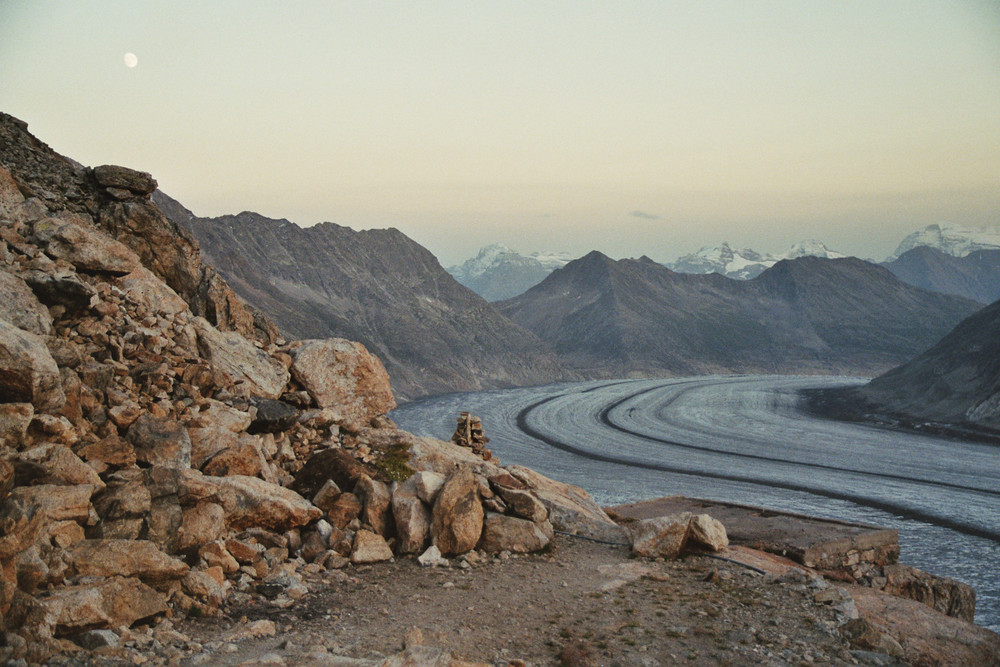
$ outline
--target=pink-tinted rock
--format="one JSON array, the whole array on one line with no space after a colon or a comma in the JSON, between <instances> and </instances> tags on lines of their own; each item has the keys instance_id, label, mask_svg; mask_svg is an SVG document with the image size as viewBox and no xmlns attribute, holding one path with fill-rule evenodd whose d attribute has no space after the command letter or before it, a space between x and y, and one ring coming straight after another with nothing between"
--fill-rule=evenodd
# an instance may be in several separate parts
<instances>
[{"instance_id":1,"label":"pink-tinted rock","mask_svg":"<svg viewBox=\"0 0 1000 667\"><path fill-rule=\"evenodd\" d=\"M485 518L481 540L479 544L479 548L489 553L498 553L502 551L509 551L515 553L528 553L538 551L545 548L549 543L553 535L551 525L546 521L541 525L525 519L493 513L488 513Z\"/></svg>"},{"instance_id":2,"label":"pink-tinted rock","mask_svg":"<svg viewBox=\"0 0 1000 667\"><path fill-rule=\"evenodd\" d=\"M293 360L292 375L309 393L318 406L334 410L336 423L354 431L371 423L374 418L384 415L397 406L389 384L389 378L380 360L369 352L362 344L341 339L303 340L299 346L291 350Z\"/></svg>"},{"instance_id":3,"label":"pink-tinted rock","mask_svg":"<svg viewBox=\"0 0 1000 667\"><path fill-rule=\"evenodd\" d=\"M481 537L484 514L480 499L478 481L470 468L462 468L451 476L445 483L438 495L433 508L431 529L433 542L444 555L465 553L475 547Z\"/></svg>"},{"instance_id":4,"label":"pink-tinted rock","mask_svg":"<svg viewBox=\"0 0 1000 667\"><path fill-rule=\"evenodd\" d=\"M35 334L22 330L4 320L0 320L0 402L27 402L32 404L36 411L57 411L66 401L58 368L47 348L43 339Z\"/></svg>"},{"instance_id":5,"label":"pink-tinted rock","mask_svg":"<svg viewBox=\"0 0 1000 667\"><path fill-rule=\"evenodd\" d=\"M229 476L220 479L217 496L226 513L226 520L229 527L238 530L254 526L278 532L284 532L298 526L303 526L322 515L320 510L293 491L257 478L241 476Z\"/></svg>"},{"instance_id":6,"label":"pink-tinted rock","mask_svg":"<svg viewBox=\"0 0 1000 667\"><path fill-rule=\"evenodd\" d=\"M137 577L145 581L158 582L181 578L188 572L189 568L185 563L162 552L153 542L144 540L128 540L98 539L81 541L67 548L65 558L68 565L80 576L100 576L104 577L119 576Z\"/></svg>"}]
</instances>

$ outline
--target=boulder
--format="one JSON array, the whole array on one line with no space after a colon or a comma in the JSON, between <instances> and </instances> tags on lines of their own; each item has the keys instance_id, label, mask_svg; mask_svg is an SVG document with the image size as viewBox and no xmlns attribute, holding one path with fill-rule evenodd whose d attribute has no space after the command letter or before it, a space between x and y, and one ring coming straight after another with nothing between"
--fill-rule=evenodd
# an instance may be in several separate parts
<instances>
[{"instance_id":1,"label":"boulder","mask_svg":"<svg viewBox=\"0 0 1000 667\"><path fill-rule=\"evenodd\" d=\"M392 551L382 536L367 530L362 529L356 532L350 557L351 563L360 564L378 562L390 560L393 556Z\"/></svg>"},{"instance_id":2,"label":"boulder","mask_svg":"<svg viewBox=\"0 0 1000 667\"><path fill-rule=\"evenodd\" d=\"M0 459L0 501L6 499L10 491L14 488L15 474L14 468L6 459Z\"/></svg>"},{"instance_id":3,"label":"boulder","mask_svg":"<svg viewBox=\"0 0 1000 667\"><path fill-rule=\"evenodd\" d=\"M34 415L34 409L31 403L0 403L0 445L12 449L18 449L24 443L28 427Z\"/></svg>"},{"instance_id":4,"label":"boulder","mask_svg":"<svg viewBox=\"0 0 1000 667\"><path fill-rule=\"evenodd\" d=\"M882 590L895 596L907 598L926 604L941 613L968 621L973 623L976 603L976 594L974 588L950 578L933 575L915 568L897 563L883 566L883 575L886 579L886 583Z\"/></svg>"},{"instance_id":5,"label":"boulder","mask_svg":"<svg viewBox=\"0 0 1000 667\"><path fill-rule=\"evenodd\" d=\"M316 451L303 465L297 473L290 487L305 497L314 497L319 489L330 479L341 489L353 489L364 474L375 479L379 474L374 467L358 460L342 449L330 448Z\"/></svg>"},{"instance_id":6,"label":"boulder","mask_svg":"<svg viewBox=\"0 0 1000 667\"><path fill-rule=\"evenodd\" d=\"M84 282L74 273L70 271L58 271L53 274L40 271L28 271L21 276L40 301L47 306L62 306L70 313L76 313L88 309L91 305L96 296L96 290Z\"/></svg>"},{"instance_id":7,"label":"boulder","mask_svg":"<svg viewBox=\"0 0 1000 667\"><path fill-rule=\"evenodd\" d=\"M178 294L147 268L141 266L132 272L113 281L114 285L120 290L128 301L143 308L147 311L171 316L188 310L188 305Z\"/></svg>"},{"instance_id":8,"label":"boulder","mask_svg":"<svg viewBox=\"0 0 1000 667\"><path fill-rule=\"evenodd\" d=\"M181 525L177 537L177 549L182 552L188 552L196 549L205 544L219 539L225 529L225 513L222 507L216 503L203 501L194 506L183 509Z\"/></svg>"},{"instance_id":9,"label":"boulder","mask_svg":"<svg viewBox=\"0 0 1000 667\"><path fill-rule=\"evenodd\" d=\"M355 493L362 502L363 509L360 517L363 522L372 528L374 532L384 536L389 536L392 528L392 509L391 505L392 495L389 487L385 483L374 480L366 475L362 475L355 487Z\"/></svg>"},{"instance_id":10,"label":"boulder","mask_svg":"<svg viewBox=\"0 0 1000 667\"><path fill-rule=\"evenodd\" d=\"M52 331L52 319L47 308L39 301L33 292L22 279L4 270L0 270L0 318L21 329L39 335L49 335Z\"/></svg>"},{"instance_id":11,"label":"boulder","mask_svg":"<svg viewBox=\"0 0 1000 667\"><path fill-rule=\"evenodd\" d=\"M78 576L92 576L109 577L116 576L137 577L146 582L158 583L181 578L188 572L189 568L185 563L162 552L153 542L146 540L88 539L76 543L66 549L64 558L66 562Z\"/></svg>"},{"instance_id":12,"label":"boulder","mask_svg":"<svg viewBox=\"0 0 1000 667\"><path fill-rule=\"evenodd\" d=\"M220 332L202 317L196 317L192 321L197 337L199 352L212 363L213 367L229 376L236 385L241 388L245 396L259 396L275 399L282 393L289 379L289 373L281 363L253 345L248 339L236 332Z\"/></svg>"},{"instance_id":13,"label":"boulder","mask_svg":"<svg viewBox=\"0 0 1000 667\"><path fill-rule=\"evenodd\" d=\"M435 500L446 479L446 476L432 471L417 471L411 478L414 483L416 493L420 500L432 507Z\"/></svg>"},{"instance_id":14,"label":"boulder","mask_svg":"<svg viewBox=\"0 0 1000 667\"><path fill-rule=\"evenodd\" d=\"M878 647L881 636L887 636L900 646L903 660L913 665L1000 665L1000 635L958 618L947 616L920 602L895 596L871 588L851 586L847 589L853 598L864 625L851 626L848 638L860 646L873 641Z\"/></svg>"},{"instance_id":15,"label":"boulder","mask_svg":"<svg viewBox=\"0 0 1000 667\"><path fill-rule=\"evenodd\" d=\"M256 413L247 431L254 434L267 432L273 433L289 429L295 424L299 416L299 410L295 407L282 401L268 398L254 397L250 401L251 406L256 408Z\"/></svg>"},{"instance_id":16,"label":"boulder","mask_svg":"<svg viewBox=\"0 0 1000 667\"><path fill-rule=\"evenodd\" d=\"M94 506L97 513L103 520L111 520L131 518L139 518L150 513L152 497L142 475L134 474L135 471L121 471L110 476L106 488L94 498Z\"/></svg>"},{"instance_id":17,"label":"boulder","mask_svg":"<svg viewBox=\"0 0 1000 667\"><path fill-rule=\"evenodd\" d=\"M410 455L408 465L416 471L430 471L446 476L451 474L459 467L469 467L478 474L490 477L501 474L502 470L493 463L487 462L467 448L459 446L453 443L425 437L412 437L410 442L409 451Z\"/></svg>"},{"instance_id":18,"label":"boulder","mask_svg":"<svg viewBox=\"0 0 1000 667\"><path fill-rule=\"evenodd\" d=\"M190 467L192 445L187 429L177 422L169 419L160 419L149 413L144 413L133 422L128 431L127 438L134 450L137 461L159 466L183 469Z\"/></svg>"},{"instance_id":19,"label":"boulder","mask_svg":"<svg viewBox=\"0 0 1000 667\"><path fill-rule=\"evenodd\" d=\"M267 464L255 436L244 434L233 446L217 453L202 466L203 472L207 475L223 477L223 476L238 475L253 477L260 475L262 471Z\"/></svg>"},{"instance_id":20,"label":"boulder","mask_svg":"<svg viewBox=\"0 0 1000 667\"><path fill-rule=\"evenodd\" d=\"M68 520L86 523L90 517L91 508L90 499L97 487L89 484L67 486L61 485L41 484L33 486L24 486L15 488L9 493L9 498L17 500L25 507L36 506L42 510L49 520L54 521Z\"/></svg>"},{"instance_id":21,"label":"boulder","mask_svg":"<svg viewBox=\"0 0 1000 667\"><path fill-rule=\"evenodd\" d=\"M336 499L327 514L330 522L335 527L341 529L345 528L349 523L360 516L363 506L360 500L352 493L342 493Z\"/></svg>"},{"instance_id":22,"label":"boulder","mask_svg":"<svg viewBox=\"0 0 1000 667\"><path fill-rule=\"evenodd\" d=\"M497 485L493 485L500 497L515 515L536 523L540 523L547 520L548 512L544 504L530 491Z\"/></svg>"},{"instance_id":23,"label":"boulder","mask_svg":"<svg viewBox=\"0 0 1000 667\"><path fill-rule=\"evenodd\" d=\"M191 444L191 466L201 470L209 460L224 451L236 447L238 443L238 438L237 434L228 429L215 424L210 424L205 427L194 427L188 428L188 434Z\"/></svg>"},{"instance_id":24,"label":"boulder","mask_svg":"<svg viewBox=\"0 0 1000 667\"><path fill-rule=\"evenodd\" d=\"M593 500L587 492L579 487L555 481L533 470L520 466L510 466L505 469L533 491L535 495L545 506L549 514L548 519L556 530L607 541L624 543L628 540L624 530L609 517Z\"/></svg>"},{"instance_id":25,"label":"boulder","mask_svg":"<svg viewBox=\"0 0 1000 667\"><path fill-rule=\"evenodd\" d=\"M157 182L149 173L115 165L101 165L93 168L94 176L98 184L106 188L114 188L127 190L140 196L149 195L157 188Z\"/></svg>"},{"instance_id":26,"label":"boulder","mask_svg":"<svg viewBox=\"0 0 1000 667\"><path fill-rule=\"evenodd\" d=\"M59 370L41 337L35 334L25 331L4 320L0 320L0 402L25 402L32 403L36 411L47 412L58 410L65 402Z\"/></svg>"},{"instance_id":27,"label":"boulder","mask_svg":"<svg viewBox=\"0 0 1000 667\"><path fill-rule=\"evenodd\" d=\"M329 512L333 507L335 502L342 492L338 485L332 480L327 480L325 484L317 491L312 500L313 504L325 512Z\"/></svg>"},{"instance_id":28,"label":"boulder","mask_svg":"<svg viewBox=\"0 0 1000 667\"><path fill-rule=\"evenodd\" d=\"M677 514L645 519L628 524L628 531L632 544L632 553L638 556L652 558L661 557L670 559L678 556L682 550L687 539L689 525L693 516L687 512Z\"/></svg>"},{"instance_id":29,"label":"boulder","mask_svg":"<svg viewBox=\"0 0 1000 667\"><path fill-rule=\"evenodd\" d=\"M226 522L229 527L238 530L254 526L278 532L284 532L298 526L305 525L321 516L322 512L292 490L256 478L236 475L219 479L217 494L219 502L226 512Z\"/></svg>"},{"instance_id":30,"label":"boulder","mask_svg":"<svg viewBox=\"0 0 1000 667\"><path fill-rule=\"evenodd\" d=\"M45 248L47 254L55 258L65 260L81 271L119 275L126 275L136 270L141 265L138 256L124 244L110 238L104 233L81 222L73 222L55 218L46 218L35 223L32 240Z\"/></svg>"},{"instance_id":31,"label":"boulder","mask_svg":"<svg viewBox=\"0 0 1000 667\"><path fill-rule=\"evenodd\" d=\"M392 509L398 540L398 551L402 553L415 553L423 550L430 532L431 513L427 506L421 500L417 491L417 481L414 475L402 483L397 485L392 494Z\"/></svg>"},{"instance_id":32,"label":"boulder","mask_svg":"<svg viewBox=\"0 0 1000 667\"><path fill-rule=\"evenodd\" d=\"M698 514L693 516L689 524L687 540L693 545L706 548L713 551L719 551L728 546L729 542L725 526L719 521L707 514Z\"/></svg>"},{"instance_id":33,"label":"boulder","mask_svg":"<svg viewBox=\"0 0 1000 667\"><path fill-rule=\"evenodd\" d=\"M45 612L45 619L56 636L73 635L83 630L98 627L128 627L141 620L168 613L168 608L162 595L137 579L130 577L116 577L94 584L60 587L49 596L39 600Z\"/></svg>"},{"instance_id":34,"label":"boulder","mask_svg":"<svg viewBox=\"0 0 1000 667\"><path fill-rule=\"evenodd\" d=\"M227 596L230 585L224 579L222 584L203 570L190 570L181 581L184 593L203 602L211 607L216 608L220 606Z\"/></svg>"},{"instance_id":35,"label":"boulder","mask_svg":"<svg viewBox=\"0 0 1000 667\"><path fill-rule=\"evenodd\" d=\"M489 512L486 516L483 527L479 548L489 553L498 553L504 551L509 551L515 553L528 553L538 551L545 548L550 542L553 535L551 525L546 520L542 525L525 519Z\"/></svg>"},{"instance_id":36,"label":"boulder","mask_svg":"<svg viewBox=\"0 0 1000 667\"><path fill-rule=\"evenodd\" d=\"M199 557L204 560L208 567L220 567L224 573L228 574L236 572L239 568L239 563L229 552L224 542L218 540L202 545L198 550Z\"/></svg>"},{"instance_id":37,"label":"boulder","mask_svg":"<svg viewBox=\"0 0 1000 667\"><path fill-rule=\"evenodd\" d=\"M19 454L18 459L22 461L29 461L43 467L46 472L46 479L53 483L65 485L73 485L88 484L99 490L104 488L105 484L93 468L85 463L66 446L54 444L45 444L27 450Z\"/></svg>"},{"instance_id":38,"label":"boulder","mask_svg":"<svg viewBox=\"0 0 1000 667\"><path fill-rule=\"evenodd\" d=\"M433 508L431 530L433 542L444 555L464 553L474 548L479 541L482 531L484 512L480 501L479 484L471 468L462 468L447 479L438 495Z\"/></svg>"},{"instance_id":39,"label":"boulder","mask_svg":"<svg viewBox=\"0 0 1000 667\"><path fill-rule=\"evenodd\" d=\"M290 351L293 359L291 370L294 378L304 387L318 407L334 410L336 423L354 432L371 423L373 419L384 415L396 407L388 376L380 360L369 352L362 344L341 339L306 340Z\"/></svg>"}]
</instances>

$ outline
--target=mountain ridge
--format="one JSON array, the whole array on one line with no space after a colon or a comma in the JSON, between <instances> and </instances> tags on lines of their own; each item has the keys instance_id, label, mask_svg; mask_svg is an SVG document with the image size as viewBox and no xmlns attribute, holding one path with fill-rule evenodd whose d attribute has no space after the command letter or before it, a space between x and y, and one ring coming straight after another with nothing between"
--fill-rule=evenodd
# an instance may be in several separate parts
<instances>
[{"instance_id":1,"label":"mountain ridge","mask_svg":"<svg viewBox=\"0 0 1000 667\"><path fill-rule=\"evenodd\" d=\"M810 257L781 261L755 279L741 282L716 274L701 275L677 273L648 259L614 260L596 251L561 268L524 294L498 304L506 315L548 342L569 367L606 376L637 373L774 372L866 373L881 372L928 348L957 323L980 307L971 301L920 290L898 280L888 270L854 258L830 260Z\"/></svg>"},{"instance_id":2,"label":"mountain ridge","mask_svg":"<svg viewBox=\"0 0 1000 667\"><path fill-rule=\"evenodd\" d=\"M509 321L484 300L452 279L431 253L395 228L358 231L329 222L303 228L285 219L273 219L251 212L213 218L188 217L179 203L163 202L165 209L200 242L203 256L224 275L236 292L268 313L286 334L303 338L343 337L361 342L384 362L400 399L411 399L423 395L542 383L565 377L559 363L538 338ZM153 196L158 204L167 196L161 193Z\"/></svg>"}]
</instances>

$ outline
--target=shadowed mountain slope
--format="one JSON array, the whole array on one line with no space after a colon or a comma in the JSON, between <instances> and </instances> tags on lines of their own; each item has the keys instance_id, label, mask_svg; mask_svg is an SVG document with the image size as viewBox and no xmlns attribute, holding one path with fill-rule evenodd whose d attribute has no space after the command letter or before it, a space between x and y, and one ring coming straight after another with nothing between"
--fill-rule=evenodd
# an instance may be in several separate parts
<instances>
[{"instance_id":1,"label":"shadowed mountain slope","mask_svg":"<svg viewBox=\"0 0 1000 667\"><path fill-rule=\"evenodd\" d=\"M911 419L974 424L1000 430L1000 300L965 319L937 344L919 356L860 387L825 392L827 396L854 403L860 411L905 417Z\"/></svg>"},{"instance_id":2,"label":"shadowed mountain slope","mask_svg":"<svg viewBox=\"0 0 1000 667\"><path fill-rule=\"evenodd\" d=\"M647 258L615 261L596 251L559 269L527 293L498 305L513 320L549 342L567 365L591 374L735 372L828 372L869 373L882 371L926 349L963 318L979 308L974 302L920 290L901 282L885 269L854 258L828 260L812 257L781 261L752 281L736 281L717 275L680 275Z\"/></svg>"},{"instance_id":3,"label":"shadowed mountain slope","mask_svg":"<svg viewBox=\"0 0 1000 667\"><path fill-rule=\"evenodd\" d=\"M216 218L198 218L160 192L153 196L163 211L198 238L204 257L224 275L237 293L270 315L286 335L304 338L338 336L361 342L384 362L399 398L548 382L563 376L558 360L535 335L513 324L486 301L448 276L431 253L396 229L357 231L328 222L304 229L286 220L275 220L250 212Z\"/></svg>"},{"instance_id":4,"label":"shadowed mountain slope","mask_svg":"<svg viewBox=\"0 0 1000 667\"><path fill-rule=\"evenodd\" d=\"M978 250L961 257L950 255L929 246L918 246L904 253L896 259L883 265L900 279L909 284L940 293L960 296L987 304L1000 298L1000 250Z\"/></svg>"}]
</instances>

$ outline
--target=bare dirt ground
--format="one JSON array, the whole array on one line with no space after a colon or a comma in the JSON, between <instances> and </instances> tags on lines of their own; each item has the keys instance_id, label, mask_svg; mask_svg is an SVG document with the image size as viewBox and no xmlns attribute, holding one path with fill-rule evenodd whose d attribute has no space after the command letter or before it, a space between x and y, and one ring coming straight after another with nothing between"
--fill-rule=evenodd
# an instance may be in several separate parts
<instances>
[{"instance_id":1,"label":"bare dirt ground","mask_svg":"<svg viewBox=\"0 0 1000 667\"><path fill-rule=\"evenodd\" d=\"M217 665L369 665L401 651L407 642L448 649L459 659L505 666L518 659L529 665L736 665L759 664L789 665L881 663L876 656L852 653L838 631L835 609L813 600L817 589L804 578L766 576L740 565L696 555L669 562L630 559L628 549L560 536L549 553L500 559L487 557L464 568L458 558L450 568L422 568L412 559L308 575L309 594L286 609L258 596L239 596L224 608L224 617L173 621L174 630L156 629L97 658L101 662L148 660L148 664ZM269 621L274 623L274 635L238 639L257 630L270 634Z\"/></svg>"}]
</instances>

